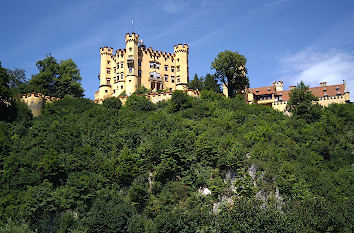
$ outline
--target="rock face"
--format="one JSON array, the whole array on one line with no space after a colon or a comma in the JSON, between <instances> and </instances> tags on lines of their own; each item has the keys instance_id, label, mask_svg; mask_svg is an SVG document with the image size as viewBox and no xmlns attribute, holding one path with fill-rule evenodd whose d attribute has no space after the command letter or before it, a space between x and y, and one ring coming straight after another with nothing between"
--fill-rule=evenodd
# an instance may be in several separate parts
<instances>
[{"instance_id":1,"label":"rock face","mask_svg":"<svg viewBox=\"0 0 354 233\"><path fill-rule=\"evenodd\" d=\"M212 194L211 193L211 191L207 188L199 188L198 192L202 195L204 196Z\"/></svg>"},{"instance_id":2,"label":"rock face","mask_svg":"<svg viewBox=\"0 0 354 233\"><path fill-rule=\"evenodd\" d=\"M243 188L245 186L245 182L251 184L257 191L254 195L255 197L263 202L263 208L272 200L280 210L283 203L283 199L277 186L271 189L262 187L261 184L267 183L264 179L265 175L264 171L260 172L258 171L258 167L255 163L251 163L247 170L246 174L248 174L251 179L247 179L247 177L243 174L238 174L235 171L231 170L226 173L224 181L225 184L229 184L225 189L222 195L219 196L219 201L215 202L213 206L213 213L216 214L220 212L220 207L224 205L232 206L234 202L233 199L238 197L239 188ZM251 156L248 152L245 157L249 160ZM205 189L210 190L206 188L198 190L201 192Z\"/></svg>"}]
</instances>

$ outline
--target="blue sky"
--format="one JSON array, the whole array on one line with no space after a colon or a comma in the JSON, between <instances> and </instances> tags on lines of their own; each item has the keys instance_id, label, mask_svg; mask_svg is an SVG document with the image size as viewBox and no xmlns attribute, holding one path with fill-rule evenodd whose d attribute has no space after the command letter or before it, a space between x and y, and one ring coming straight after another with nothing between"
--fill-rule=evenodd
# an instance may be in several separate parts
<instances>
[{"instance_id":1,"label":"blue sky","mask_svg":"<svg viewBox=\"0 0 354 233\"><path fill-rule=\"evenodd\" d=\"M134 31L139 34L147 46L157 50L172 52L174 44L185 43L190 45L189 63L191 79L194 74L203 75L214 72L210 68L210 64L219 52L226 50L238 51L246 57L251 87L266 86L277 80L284 80L285 86L294 85L301 79L312 86L318 85L320 81L326 81L330 84L341 83L345 78L353 97L354 93L354 0L204 0L137 0L133 1L109 0L64 0L58 1L42 0L2 1L0 12L1 35L0 40L0 60L3 67L12 69L16 67L25 69L28 78L37 72L35 62L44 58L46 54L50 53L59 60L71 58L77 63L81 71L82 81L86 97L93 99L99 84L97 77L100 62L99 47L109 46L115 49L124 48L124 34L132 31L131 20L134 19Z\"/></svg>"}]
</instances>

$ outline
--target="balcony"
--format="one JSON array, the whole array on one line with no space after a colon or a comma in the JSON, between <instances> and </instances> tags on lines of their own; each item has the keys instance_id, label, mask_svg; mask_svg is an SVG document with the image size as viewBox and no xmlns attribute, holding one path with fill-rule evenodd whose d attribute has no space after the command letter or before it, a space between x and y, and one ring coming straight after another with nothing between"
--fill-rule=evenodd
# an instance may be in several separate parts
<instances>
[{"instance_id":1,"label":"balcony","mask_svg":"<svg viewBox=\"0 0 354 233\"><path fill-rule=\"evenodd\" d=\"M273 100L272 96L267 96L263 97L260 97L257 102L259 104L263 104L265 105L273 103L274 99Z\"/></svg>"},{"instance_id":2,"label":"balcony","mask_svg":"<svg viewBox=\"0 0 354 233\"><path fill-rule=\"evenodd\" d=\"M134 65L134 59L132 55L129 55L127 59L127 65L130 67Z\"/></svg>"},{"instance_id":3,"label":"balcony","mask_svg":"<svg viewBox=\"0 0 354 233\"><path fill-rule=\"evenodd\" d=\"M150 72L150 81L161 82L162 82L162 78L161 78L160 74L155 71L154 72Z\"/></svg>"}]
</instances>

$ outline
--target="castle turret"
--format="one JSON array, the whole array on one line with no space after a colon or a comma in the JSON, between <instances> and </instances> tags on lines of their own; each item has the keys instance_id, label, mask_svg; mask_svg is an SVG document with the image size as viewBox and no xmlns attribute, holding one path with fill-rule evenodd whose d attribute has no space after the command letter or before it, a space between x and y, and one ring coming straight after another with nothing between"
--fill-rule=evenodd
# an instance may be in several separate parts
<instances>
[{"instance_id":1,"label":"castle turret","mask_svg":"<svg viewBox=\"0 0 354 233\"><path fill-rule=\"evenodd\" d=\"M101 62L100 67L100 73L99 77L100 83L98 98L100 99L104 99L110 97L112 94L113 71L112 69L113 61L112 55L113 53L113 48L104 47L100 49Z\"/></svg>"},{"instance_id":2,"label":"castle turret","mask_svg":"<svg viewBox=\"0 0 354 233\"><path fill-rule=\"evenodd\" d=\"M274 82L273 83L274 88L275 86L275 91L283 91L283 81L276 81Z\"/></svg>"},{"instance_id":3,"label":"castle turret","mask_svg":"<svg viewBox=\"0 0 354 233\"><path fill-rule=\"evenodd\" d=\"M175 58L174 56L176 68L176 89L179 90L183 90L187 89L188 84L189 80L189 71L188 62L189 46L186 44L180 44L174 46L174 50Z\"/></svg>"},{"instance_id":4,"label":"castle turret","mask_svg":"<svg viewBox=\"0 0 354 233\"><path fill-rule=\"evenodd\" d=\"M138 49L139 35L134 33L131 34L127 33L125 37L126 48L127 60L127 64L124 70L126 75L125 83L126 87L126 91L127 95L130 95L136 91L137 87L139 87L138 68Z\"/></svg>"}]
</instances>

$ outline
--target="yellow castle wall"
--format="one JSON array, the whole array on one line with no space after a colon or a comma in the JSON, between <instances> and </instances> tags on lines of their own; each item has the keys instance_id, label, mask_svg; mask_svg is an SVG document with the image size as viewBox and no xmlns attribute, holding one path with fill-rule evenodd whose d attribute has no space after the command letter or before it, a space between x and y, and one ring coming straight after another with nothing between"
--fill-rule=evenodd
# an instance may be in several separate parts
<instances>
[{"instance_id":1,"label":"yellow castle wall","mask_svg":"<svg viewBox=\"0 0 354 233\"><path fill-rule=\"evenodd\" d=\"M28 93L30 94L26 94L22 95L21 100L22 101L29 107L32 112L33 117L37 117L41 115L42 111L43 108L46 103L50 103L54 101L60 100L60 98L52 97L43 95L40 93Z\"/></svg>"},{"instance_id":2,"label":"yellow castle wall","mask_svg":"<svg viewBox=\"0 0 354 233\"><path fill-rule=\"evenodd\" d=\"M128 96L135 92L138 87L143 86L154 91L161 89L169 91L173 91L177 89L186 90L189 79L188 57L189 49L188 45L184 44L174 45L174 53L169 53L153 50L149 48L138 47L139 35L134 33L130 34L127 33L125 37L126 48L117 50L115 54L113 54L113 48L104 47L100 49L101 62L99 75L100 83L99 91L95 93L95 101L100 102L105 99L111 97L118 97L124 90ZM150 72L155 72L160 74L160 78L150 78ZM154 62L159 64L159 68L150 68L150 62ZM130 74L128 63L130 57L133 61L132 66L132 71ZM141 72L141 77L139 77L139 69ZM165 80L165 75L167 75L167 80ZM165 66L167 66L167 70L165 70ZM123 72L123 80L121 75ZM172 82L172 78L174 78L174 82ZM139 67L139 60L141 64ZM123 68L121 67L123 62Z\"/></svg>"}]
</instances>

